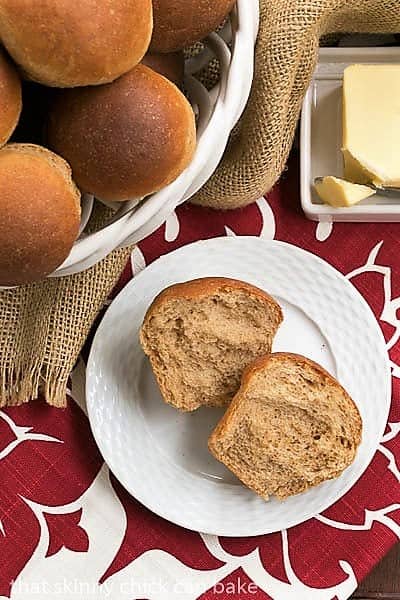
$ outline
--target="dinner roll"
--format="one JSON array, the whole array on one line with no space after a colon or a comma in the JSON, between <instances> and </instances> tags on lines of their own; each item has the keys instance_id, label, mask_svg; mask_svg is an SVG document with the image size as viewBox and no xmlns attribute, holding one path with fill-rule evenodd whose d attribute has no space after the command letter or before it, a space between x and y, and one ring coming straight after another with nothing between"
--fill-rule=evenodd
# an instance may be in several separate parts
<instances>
[{"instance_id":1,"label":"dinner roll","mask_svg":"<svg viewBox=\"0 0 400 600\"><path fill-rule=\"evenodd\" d=\"M10 138L18 122L22 107L22 99L21 84L19 76L15 68L2 49L0 49L0 146L4 145Z\"/></svg>"},{"instance_id":2,"label":"dinner roll","mask_svg":"<svg viewBox=\"0 0 400 600\"><path fill-rule=\"evenodd\" d=\"M9 53L22 68L29 78L49 86L60 87L69 87L100 84L112 81L138 64L148 49L152 31L152 0L85 0L81 2L65 0L0 0L0 36Z\"/></svg>"},{"instance_id":3,"label":"dinner roll","mask_svg":"<svg viewBox=\"0 0 400 600\"><path fill-rule=\"evenodd\" d=\"M171 81L180 88L182 86L184 77L184 55L182 51L167 53L147 53L141 63L151 68Z\"/></svg>"},{"instance_id":4,"label":"dinner roll","mask_svg":"<svg viewBox=\"0 0 400 600\"><path fill-rule=\"evenodd\" d=\"M85 88L61 91L59 97L50 113L48 128L48 142L51 148L66 159L71 165L74 179L82 191L94 193L97 197L106 200L125 200L137 197L142 197L159 190L174 180L188 165L194 153L196 137L194 114L188 101L175 85L151 69L141 64L112 84L93 88Z\"/></svg>"},{"instance_id":5,"label":"dinner roll","mask_svg":"<svg viewBox=\"0 0 400 600\"><path fill-rule=\"evenodd\" d=\"M202 39L220 25L231 10L235 0L153 0L154 29L150 49L155 52L170 52L185 48Z\"/></svg>"},{"instance_id":6,"label":"dinner roll","mask_svg":"<svg viewBox=\"0 0 400 600\"><path fill-rule=\"evenodd\" d=\"M80 219L80 194L72 180L70 167L64 160L42 147L28 144L9 144L0 149L0 285L5 286L18 285L42 279L60 265L67 257L78 234Z\"/></svg>"}]
</instances>

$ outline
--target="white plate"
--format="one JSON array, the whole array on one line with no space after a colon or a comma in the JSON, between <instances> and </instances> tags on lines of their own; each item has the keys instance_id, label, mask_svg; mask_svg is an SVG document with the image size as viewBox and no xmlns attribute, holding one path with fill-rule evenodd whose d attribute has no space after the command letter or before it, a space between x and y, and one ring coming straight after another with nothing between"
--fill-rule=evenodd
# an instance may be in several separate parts
<instances>
[{"instance_id":1,"label":"white plate","mask_svg":"<svg viewBox=\"0 0 400 600\"><path fill-rule=\"evenodd\" d=\"M349 64L362 63L373 63L377 64L400 63L400 47L368 47L356 48L324 48L320 50L319 61L310 86L304 100L301 121L301 197L302 207L307 217L314 221L400 222L400 198L390 198L377 194L352 207L346 208L335 208L322 203L313 187L314 178L318 176L331 175L343 177L342 134L342 105L343 71Z\"/></svg>"},{"instance_id":2,"label":"white plate","mask_svg":"<svg viewBox=\"0 0 400 600\"><path fill-rule=\"evenodd\" d=\"M225 536L249 536L272 532L296 525L324 510L341 497L358 479L371 461L386 425L391 397L390 369L383 336L367 303L352 285L338 272L316 256L288 244L251 237L213 239L191 244L157 260L128 284L111 305L96 334L87 368L87 399L90 422L99 448L114 474L132 495L154 512L173 522L193 530ZM170 284L204 276L227 276L248 281L270 292L282 304L285 319L275 340L274 349L298 352L318 361L339 379L357 403L363 419L363 439L354 463L341 477L281 503L274 499L267 503L248 490L207 452L207 436L222 414L222 410L202 409L190 414L182 414L162 402L148 363L139 345L138 332L147 308L159 291Z\"/></svg>"}]
</instances>

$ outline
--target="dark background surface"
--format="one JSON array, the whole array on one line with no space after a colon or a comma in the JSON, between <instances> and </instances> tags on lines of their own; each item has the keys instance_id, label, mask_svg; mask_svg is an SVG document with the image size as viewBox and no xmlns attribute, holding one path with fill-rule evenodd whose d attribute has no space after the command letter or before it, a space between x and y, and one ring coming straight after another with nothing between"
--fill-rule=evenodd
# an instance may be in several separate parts
<instances>
[{"instance_id":1,"label":"dark background surface","mask_svg":"<svg viewBox=\"0 0 400 600\"><path fill-rule=\"evenodd\" d=\"M400 600L400 544L397 544L392 550L362 583L357 591L352 598L359 600Z\"/></svg>"}]
</instances>

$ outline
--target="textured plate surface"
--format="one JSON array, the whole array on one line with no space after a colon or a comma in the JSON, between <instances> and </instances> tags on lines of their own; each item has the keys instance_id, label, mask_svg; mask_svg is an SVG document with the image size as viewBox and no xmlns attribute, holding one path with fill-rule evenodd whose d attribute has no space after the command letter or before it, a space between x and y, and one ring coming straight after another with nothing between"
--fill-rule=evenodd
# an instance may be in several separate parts
<instances>
[{"instance_id":1,"label":"textured plate surface","mask_svg":"<svg viewBox=\"0 0 400 600\"><path fill-rule=\"evenodd\" d=\"M248 536L268 533L296 525L324 510L341 497L361 476L372 458L385 428L390 404L391 385L389 365L383 335L367 303L352 285L338 272L316 256L283 242L267 241L251 236L202 241L182 248L155 261L126 286L110 307L96 334L87 368L87 401L90 421L98 445L111 470L130 493L151 510L169 520L190 529L225 536ZM210 456L207 450L207 436L222 414L222 410L202 409L191 414L181 414L163 403L146 359L139 345L138 334L146 309L159 291L170 284L203 276L224 276L242 279L265 289L281 303L286 317L274 342L274 349L299 352L323 364L348 390L360 410L364 425L362 442L355 461L340 477L281 503L274 499L267 503L245 488L221 465Z\"/></svg>"}]
</instances>

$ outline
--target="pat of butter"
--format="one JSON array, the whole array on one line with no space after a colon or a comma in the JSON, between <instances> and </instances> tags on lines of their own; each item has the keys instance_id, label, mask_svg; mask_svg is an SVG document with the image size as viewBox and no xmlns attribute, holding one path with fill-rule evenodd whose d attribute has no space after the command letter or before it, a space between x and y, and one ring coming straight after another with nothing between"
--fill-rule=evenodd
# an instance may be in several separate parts
<instances>
[{"instance_id":1,"label":"pat of butter","mask_svg":"<svg viewBox=\"0 0 400 600\"><path fill-rule=\"evenodd\" d=\"M359 183L372 182L377 185L392 186L400 186L400 64L383 64L381 65L353 65L346 68L344 72L343 93L343 153L345 165L345 177L351 181Z\"/></svg>"},{"instance_id":2,"label":"pat of butter","mask_svg":"<svg viewBox=\"0 0 400 600\"><path fill-rule=\"evenodd\" d=\"M375 191L364 185L355 184L333 176L327 176L322 179L322 181L315 184L316 191L321 199L326 203L336 207L350 207L367 198L375 194Z\"/></svg>"}]
</instances>

